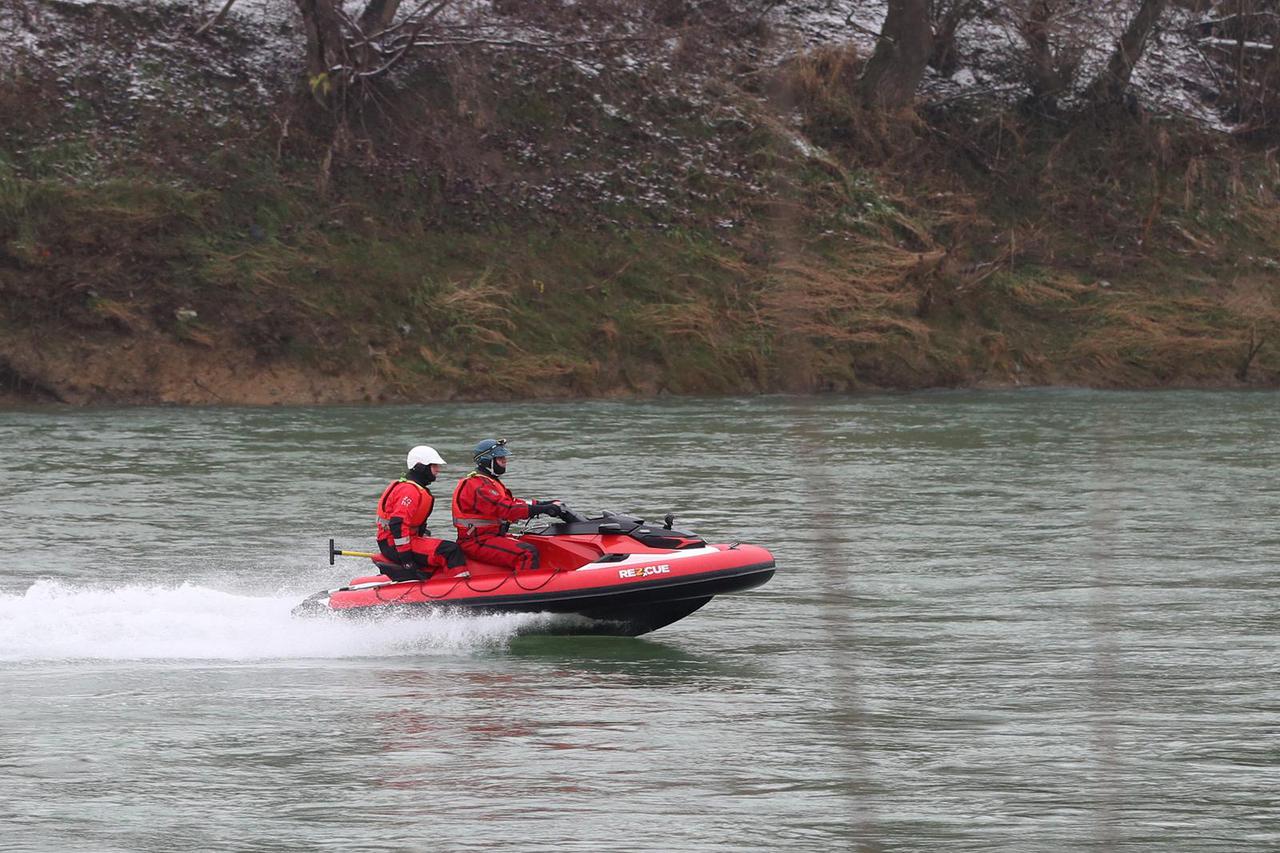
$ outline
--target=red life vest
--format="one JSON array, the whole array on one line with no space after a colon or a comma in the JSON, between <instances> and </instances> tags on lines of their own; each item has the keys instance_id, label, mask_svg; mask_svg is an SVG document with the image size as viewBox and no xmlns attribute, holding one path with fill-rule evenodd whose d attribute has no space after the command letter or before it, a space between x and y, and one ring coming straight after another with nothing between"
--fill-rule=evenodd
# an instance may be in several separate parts
<instances>
[{"instance_id":1,"label":"red life vest","mask_svg":"<svg viewBox=\"0 0 1280 853\"><path fill-rule=\"evenodd\" d=\"M390 542L397 551L410 551L413 538L425 536L427 521L434 507L434 495L425 487L404 477L388 485L379 500L377 520L377 540Z\"/></svg>"}]
</instances>

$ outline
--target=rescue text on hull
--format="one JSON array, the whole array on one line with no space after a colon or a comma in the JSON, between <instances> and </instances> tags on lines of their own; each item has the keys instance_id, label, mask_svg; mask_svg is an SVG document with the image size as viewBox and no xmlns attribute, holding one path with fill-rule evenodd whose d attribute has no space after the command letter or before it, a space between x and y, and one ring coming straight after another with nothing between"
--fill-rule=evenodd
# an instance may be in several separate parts
<instances>
[{"instance_id":1,"label":"rescue text on hull","mask_svg":"<svg viewBox=\"0 0 1280 853\"><path fill-rule=\"evenodd\" d=\"M440 612L555 614L543 630L548 633L597 634L636 636L664 627L698 610L715 596L749 589L767 582L775 572L774 559L767 549L747 544L708 544L694 534L672 529L669 515L665 526L648 524L636 517L606 512L601 517L585 518L569 512L567 521L524 531L519 539L538 548L539 568L517 572L471 560L463 567L438 571L426 580L395 581L383 574L353 579L346 587L316 593L293 609L294 616L369 616ZM374 566L395 575L397 569L375 555ZM331 542L330 559L336 554Z\"/></svg>"}]
</instances>

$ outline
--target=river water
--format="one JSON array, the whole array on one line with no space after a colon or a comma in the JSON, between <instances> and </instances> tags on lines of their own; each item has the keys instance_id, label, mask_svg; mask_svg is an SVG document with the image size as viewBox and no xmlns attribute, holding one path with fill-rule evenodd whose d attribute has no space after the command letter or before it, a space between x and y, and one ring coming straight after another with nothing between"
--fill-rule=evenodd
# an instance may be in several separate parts
<instances>
[{"instance_id":1,"label":"river water","mask_svg":"<svg viewBox=\"0 0 1280 853\"><path fill-rule=\"evenodd\" d=\"M0 849L65 851L276 850L1093 850L1280 850L1280 396L1264 393L1027 391L869 396L371 408L42 410L0 412ZM659 517L667 511L711 541L751 541L773 548L780 569L768 586L715 601L686 620L639 639L536 636L538 617L434 618L372 624L291 619L292 605L366 570L358 559L329 567L326 541L367 549L374 501L413 443L432 443L461 475L472 442L505 435L515 452L507 480L517 494Z\"/></svg>"}]
</instances>

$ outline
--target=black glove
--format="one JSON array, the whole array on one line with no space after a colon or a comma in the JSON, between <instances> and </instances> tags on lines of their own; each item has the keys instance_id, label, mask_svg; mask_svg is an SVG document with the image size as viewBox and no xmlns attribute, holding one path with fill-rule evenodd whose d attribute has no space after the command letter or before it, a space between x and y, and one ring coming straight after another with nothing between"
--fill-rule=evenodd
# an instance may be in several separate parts
<instances>
[{"instance_id":1,"label":"black glove","mask_svg":"<svg viewBox=\"0 0 1280 853\"><path fill-rule=\"evenodd\" d=\"M530 512L530 517L538 515L547 515L559 518L563 517L564 510L559 504L549 501L536 501L531 505Z\"/></svg>"}]
</instances>

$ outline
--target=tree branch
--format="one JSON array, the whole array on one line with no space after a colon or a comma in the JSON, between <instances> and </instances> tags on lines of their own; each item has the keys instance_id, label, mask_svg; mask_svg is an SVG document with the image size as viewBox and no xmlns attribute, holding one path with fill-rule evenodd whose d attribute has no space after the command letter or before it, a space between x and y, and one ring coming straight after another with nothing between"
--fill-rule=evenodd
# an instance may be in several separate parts
<instances>
[{"instance_id":1,"label":"tree branch","mask_svg":"<svg viewBox=\"0 0 1280 853\"><path fill-rule=\"evenodd\" d=\"M224 20L229 11L237 0L226 0L218 13L209 20L194 31L195 36L201 36L211 28Z\"/></svg>"}]
</instances>

